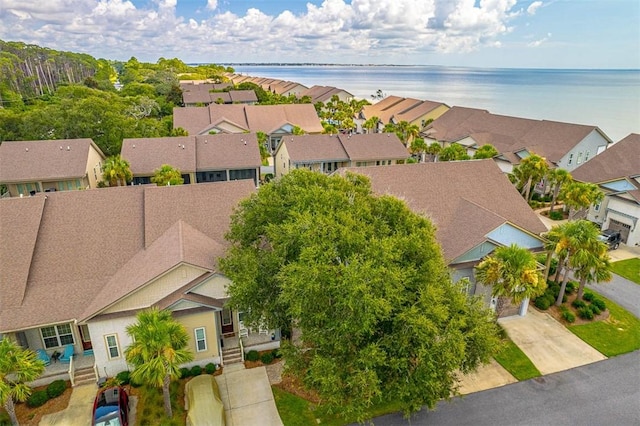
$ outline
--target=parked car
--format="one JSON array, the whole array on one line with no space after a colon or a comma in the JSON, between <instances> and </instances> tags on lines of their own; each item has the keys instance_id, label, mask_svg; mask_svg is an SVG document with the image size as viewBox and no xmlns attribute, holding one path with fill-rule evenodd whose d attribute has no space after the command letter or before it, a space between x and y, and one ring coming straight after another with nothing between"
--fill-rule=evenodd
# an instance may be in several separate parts
<instances>
[{"instance_id":1,"label":"parked car","mask_svg":"<svg viewBox=\"0 0 640 426\"><path fill-rule=\"evenodd\" d=\"M609 250L614 250L618 248L621 241L621 235L619 231L609 229L601 232L599 239L603 242L608 246Z\"/></svg>"},{"instance_id":2,"label":"parked car","mask_svg":"<svg viewBox=\"0 0 640 426\"><path fill-rule=\"evenodd\" d=\"M222 402L217 384L213 376L209 375L201 375L193 378L186 383L185 389L187 414L186 423L187 426L225 426L226 422L224 406Z\"/></svg>"},{"instance_id":3,"label":"parked car","mask_svg":"<svg viewBox=\"0 0 640 426\"><path fill-rule=\"evenodd\" d=\"M129 426L129 398L125 389L119 386L100 389L94 401L92 424L94 426Z\"/></svg>"}]
</instances>

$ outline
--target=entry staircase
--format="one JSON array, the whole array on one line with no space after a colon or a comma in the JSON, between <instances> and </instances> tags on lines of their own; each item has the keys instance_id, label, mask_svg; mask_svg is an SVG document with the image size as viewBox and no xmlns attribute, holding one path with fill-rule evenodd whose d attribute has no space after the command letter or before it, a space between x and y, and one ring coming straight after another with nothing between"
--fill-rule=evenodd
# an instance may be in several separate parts
<instances>
[{"instance_id":1,"label":"entry staircase","mask_svg":"<svg viewBox=\"0 0 640 426\"><path fill-rule=\"evenodd\" d=\"M242 357L242 349L239 347L233 347L227 348L222 350L223 365L228 366L232 364L238 364L243 362Z\"/></svg>"}]
</instances>

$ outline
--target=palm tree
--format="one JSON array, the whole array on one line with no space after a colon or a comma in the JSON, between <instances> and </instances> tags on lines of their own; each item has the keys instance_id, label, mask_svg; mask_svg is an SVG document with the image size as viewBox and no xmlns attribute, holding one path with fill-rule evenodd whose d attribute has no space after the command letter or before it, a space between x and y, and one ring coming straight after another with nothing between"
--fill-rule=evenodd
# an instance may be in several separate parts
<instances>
[{"instance_id":1,"label":"palm tree","mask_svg":"<svg viewBox=\"0 0 640 426\"><path fill-rule=\"evenodd\" d=\"M552 213L556 204L561 188L565 185L571 183L573 179L570 173L566 170L559 168L551 169L547 175L548 181L551 187L552 195L551 206L550 204L549 213Z\"/></svg>"},{"instance_id":2,"label":"palm tree","mask_svg":"<svg viewBox=\"0 0 640 426\"><path fill-rule=\"evenodd\" d=\"M19 425L15 410L14 401L24 401L31 395L31 388L24 383L37 379L44 372L45 368L44 362L38 359L33 351L27 349L23 349L7 338L3 338L0 342L0 401L7 412L13 425Z\"/></svg>"},{"instance_id":3,"label":"palm tree","mask_svg":"<svg viewBox=\"0 0 640 426\"><path fill-rule=\"evenodd\" d=\"M103 180L109 182L109 186L126 186L132 179L132 174L130 170L130 166L128 162L122 158L120 154L107 158L102 168L103 172Z\"/></svg>"},{"instance_id":4,"label":"palm tree","mask_svg":"<svg viewBox=\"0 0 640 426\"><path fill-rule=\"evenodd\" d=\"M380 120L378 117L374 116L365 121L362 126L366 131L367 129L367 133L372 133L370 132L376 133L378 129L378 124Z\"/></svg>"},{"instance_id":5,"label":"palm tree","mask_svg":"<svg viewBox=\"0 0 640 426\"><path fill-rule=\"evenodd\" d=\"M436 161L438 156L442 149L441 143L437 142L433 142L426 148L426 153L431 156L432 160L432 161Z\"/></svg>"},{"instance_id":6,"label":"palm tree","mask_svg":"<svg viewBox=\"0 0 640 426\"><path fill-rule=\"evenodd\" d=\"M138 313L136 323L128 326L125 331L132 337L133 343L126 349L125 354L127 362L135 366L131 374L131 379L139 383L145 383L157 387L162 387L163 393L165 413L171 419L172 413L170 399L170 381L180 377L179 366L194 359L193 353L186 348L189 340L188 335L183 326L173 319L169 311L161 311L157 309L151 309Z\"/></svg>"},{"instance_id":7,"label":"palm tree","mask_svg":"<svg viewBox=\"0 0 640 426\"><path fill-rule=\"evenodd\" d=\"M546 286L542 273L538 270L538 265L534 255L527 249L514 244L510 246L497 248L492 255L484 259L476 268L475 272L477 280L492 287L492 296L497 297L508 297L514 304L519 305L527 299L536 297L544 293Z\"/></svg>"},{"instance_id":8,"label":"palm tree","mask_svg":"<svg viewBox=\"0 0 640 426\"><path fill-rule=\"evenodd\" d=\"M533 185L543 179L547 175L549 168L545 158L533 153L531 155L523 159L520 163L514 170L514 176L517 176L519 181L518 185L521 189L522 194L528 202L533 192L531 190Z\"/></svg>"},{"instance_id":9,"label":"palm tree","mask_svg":"<svg viewBox=\"0 0 640 426\"><path fill-rule=\"evenodd\" d=\"M448 146L442 149L439 154L439 161L452 161L467 160L471 158L467 153L466 149L461 145L457 143L453 143Z\"/></svg>"},{"instance_id":10,"label":"palm tree","mask_svg":"<svg viewBox=\"0 0 640 426\"><path fill-rule=\"evenodd\" d=\"M485 144L478 148L474 154L473 159L485 159L492 158L498 155L499 153L497 150L493 145L489 144Z\"/></svg>"},{"instance_id":11,"label":"palm tree","mask_svg":"<svg viewBox=\"0 0 640 426\"><path fill-rule=\"evenodd\" d=\"M605 244L598 240L595 241L593 249L585 252L583 256L576 260L575 276L579 279L579 284L577 298L583 299L584 288L587 282L607 282L612 279L610 259L607 253L607 248Z\"/></svg>"},{"instance_id":12,"label":"palm tree","mask_svg":"<svg viewBox=\"0 0 640 426\"><path fill-rule=\"evenodd\" d=\"M408 145L413 139L418 137L420 133L419 127L406 121L399 121L395 126L395 132L398 137L403 143L408 148Z\"/></svg>"},{"instance_id":13,"label":"palm tree","mask_svg":"<svg viewBox=\"0 0 640 426\"><path fill-rule=\"evenodd\" d=\"M559 259L556 283L561 270L564 274L558 297L555 303L556 306L560 306L565 292L567 282L571 271L575 271L577 278L585 281L593 279L600 280L606 280L606 274L602 271L608 267L608 257L606 253L606 246L598 240L599 231L591 222L584 220L576 220L555 226L545 235L548 241L546 247L556 255Z\"/></svg>"},{"instance_id":14,"label":"palm tree","mask_svg":"<svg viewBox=\"0 0 640 426\"><path fill-rule=\"evenodd\" d=\"M571 182L563 187L561 194L566 206L570 208L569 220L573 220L582 217L590 206L601 202L604 197L604 193L599 188L596 184L577 182Z\"/></svg>"},{"instance_id":15,"label":"palm tree","mask_svg":"<svg viewBox=\"0 0 640 426\"><path fill-rule=\"evenodd\" d=\"M150 178L152 183L156 183L158 186L177 185L182 185L184 182L180 170L173 167L167 164L163 164L160 168L154 171L154 176Z\"/></svg>"},{"instance_id":16,"label":"palm tree","mask_svg":"<svg viewBox=\"0 0 640 426\"><path fill-rule=\"evenodd\" d=\"M411 142L409 150L412 155L419 155L419 162L424 162L424 155L427 149L427 146L423 138L416 138Z\"/></svg>"}]
</instances>

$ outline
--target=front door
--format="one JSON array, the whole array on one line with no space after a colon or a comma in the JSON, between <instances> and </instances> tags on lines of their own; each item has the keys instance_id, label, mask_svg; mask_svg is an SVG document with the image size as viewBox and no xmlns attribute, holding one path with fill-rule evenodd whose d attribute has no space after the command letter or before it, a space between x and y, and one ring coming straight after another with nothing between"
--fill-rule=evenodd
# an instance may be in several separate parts
<instances>
[{"instance_id":1,"label":"front door","mask_svg":"<svg viewBox=\"0 0 640 426\"><path fill-rule=\"evenodd\" d=\"M84 351L92 349L92 344L89 332L88 326L85 324L78 326Z\"/></svg>"},{"instance_id":2,"label":"front door","mask_svg":"<svg viewBox=\"0 0 640 426\"><path fill-rule=\"evenodd\" d=\"M232 333L234 332L233 327L233 311L228 308L224 308L220 313L221 317L222 333L225 334Z\"/></svg>"}]
</instances>

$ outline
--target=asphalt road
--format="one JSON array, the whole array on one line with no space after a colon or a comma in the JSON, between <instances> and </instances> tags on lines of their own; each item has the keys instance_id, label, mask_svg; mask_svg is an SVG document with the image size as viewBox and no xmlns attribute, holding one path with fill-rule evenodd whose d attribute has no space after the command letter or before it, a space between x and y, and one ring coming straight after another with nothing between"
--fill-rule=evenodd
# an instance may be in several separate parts
<instances>
[{"instance_id":1,"label":"asphalt road","mask_svg":"<svg viewBox=\"0 0 640 426\"><path fill-rule=\"evenodd\" d=\"M612 274L612 280L609 282L605 282L597 284L587 284L587 287L599 293L615 302L623 307L637 317L640 318L640 285L639 285L616 274Z\"/></svg>"},{"instance_id":2,"label":"asphalt road","mask_svg":"<svg viewBox=\"0 0 640 426\"><path fill-rule=\"evenodd\" d=\"M424 410L412 416L410 420L404 419L400 412L373 419L375 426L396 425L462 426L466 425L481 426L513 426L517 425L536 426L552 425L609 426L640 426L640 350L632 353L538 378L468 395L438 404L435 411L429 412Z\"/></svg>"}]
</instances>

